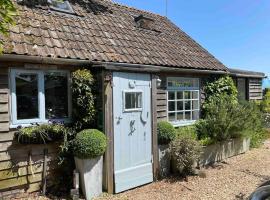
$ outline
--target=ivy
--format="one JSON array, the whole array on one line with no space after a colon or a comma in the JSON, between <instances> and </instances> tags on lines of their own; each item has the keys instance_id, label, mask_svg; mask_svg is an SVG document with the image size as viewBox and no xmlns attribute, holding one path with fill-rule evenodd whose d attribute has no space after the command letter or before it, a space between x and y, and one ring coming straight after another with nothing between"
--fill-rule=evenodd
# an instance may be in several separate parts
<instances>
[{"instance_id":1,"label":"ivy","mask_svg":"<svg viewBox=\"0 0 270 200\"><path fill-rule=\"evenodd\" d=\"M95 111L94 100L95 98L92 92L92 88L94 83L94 79L90 71L86 69L80 69L72 73L72 82L73 110L73 114L74 126L76 130L80 130L86 128L90 128L91 126L91 122L92 122L95 115Z\"/></svg>"},{"instance_id":2,"label":"ivy","mask_svg":"<svg viewBox=\"0 0 270 200\"><path fill-rule=\"evenodd\" d=\"M12 1L13 0L1 0L0 3L0 36L7 36L8 34L8 30L10 25L15 25L15 22L14 18L17 14L16 8L15 7ZM0 40L0 54L2 51L3 40Z\"/></svg>"}]
</instances>

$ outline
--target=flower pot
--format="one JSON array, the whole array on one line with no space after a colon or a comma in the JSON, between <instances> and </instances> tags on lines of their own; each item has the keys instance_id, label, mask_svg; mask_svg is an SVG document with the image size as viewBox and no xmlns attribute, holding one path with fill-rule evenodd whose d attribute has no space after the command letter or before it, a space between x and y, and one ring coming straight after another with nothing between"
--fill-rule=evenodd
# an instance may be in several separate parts
<instances>
[{"instance_id":1,"label":"flower pot","mask_svg":"<svg viewBox=\"0 0 270 200\"><path fill-rule=\"evenodd\" d=\"M103 161L103 157L101 156L96 158L90 159L82 159L75 157L75 161L76 167L79 172L80 176L80 182L83 193L86 199L86 200L90 200L95 197L99 196L102 192L102 175Z\"/></svg>"},{"instance_id":2,"label":"flower pot","mask_svg":"<svg viewBox=\"0 0 270 200\"><path fill-rule=\"evenodd\" d=\"M170 151L169 145L160 145L158 146L159 150L159 168L160 168L159 172L159 176L162 178L167 177L169 174L170 176L170 168L171 168L170 164L171 160Z\"/></svg>"}]
</instances>

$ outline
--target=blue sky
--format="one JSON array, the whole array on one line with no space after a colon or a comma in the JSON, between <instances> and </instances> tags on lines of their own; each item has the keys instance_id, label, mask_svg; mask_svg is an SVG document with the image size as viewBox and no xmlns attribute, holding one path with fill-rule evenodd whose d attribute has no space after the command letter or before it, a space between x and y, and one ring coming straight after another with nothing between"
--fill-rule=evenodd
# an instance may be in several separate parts
<instances>
[{"instance_id":1,"label":"blue sky","mask_svg":"<svg viewBox=\"0 0 270 200\"><path fill-rule=\"evenodd\" d=\"M237 68L264 72L270 77L270 0L182 0L168 0L168 18L170 19L217 58L227 66ZM163 15L165 15L165 0L113 0L116 2Z\"/></svg>"}]
</instances>

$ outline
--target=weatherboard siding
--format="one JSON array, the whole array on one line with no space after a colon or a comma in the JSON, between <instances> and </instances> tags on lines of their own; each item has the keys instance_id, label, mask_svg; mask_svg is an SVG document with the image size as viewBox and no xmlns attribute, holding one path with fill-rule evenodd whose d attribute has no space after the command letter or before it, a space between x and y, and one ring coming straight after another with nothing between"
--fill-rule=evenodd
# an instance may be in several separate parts
<instances>
[{"instance_id":1,"label":"weatherboard siding","mask_svg":"<svg viewBox=\"0 0 270 200\"><path fill-rule=\"evenodd\" d=\"M262 80L263 79L253 78L249 78L248 81L248 92L249 100L262 100L263 98Z\"/></svg>"},{"instance_id":2,"label":"weatherboard siding","mask_svg":"<svg viewBox=\"0 0 270 200\"><path fill-rule=\"evenodd\" d=\"M75 68L68 66L42 65L36 64L11 63L0 63L0 198L12 198L19 193L32 192L41 191L44 156L44 149L48 149L47 179L49 185L57 175L58 166L57 161L57 157L59 149L59 144L55 143L43 145L31 145L19 144L14 138L15 129L10 129L9 96L9 83L8 79L9 75L9 68L34 69L65 69L74 70Z\"/></svg>"}]
</instances>

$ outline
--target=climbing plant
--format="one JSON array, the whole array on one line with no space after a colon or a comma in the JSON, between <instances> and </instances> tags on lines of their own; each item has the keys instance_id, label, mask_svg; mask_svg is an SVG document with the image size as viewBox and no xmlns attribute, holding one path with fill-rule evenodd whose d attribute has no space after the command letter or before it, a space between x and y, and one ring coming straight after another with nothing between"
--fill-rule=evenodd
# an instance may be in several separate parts
<instances>
[{"instance_id":1,"label":"climbing plant","mask_svg":"<svg viewBox=\"0 0 270 200\"><path fill-rule=\"evenodd\" d=\"M89 128L91 127L91 123L94 117L95 113L94 99L95 99L92 88L93 87L94 79L90 71L86 69L80 69L72 73L72 80L73 112L74 127L76 130L80 130L85 128Z\"/></svg>"}]
</instances>

